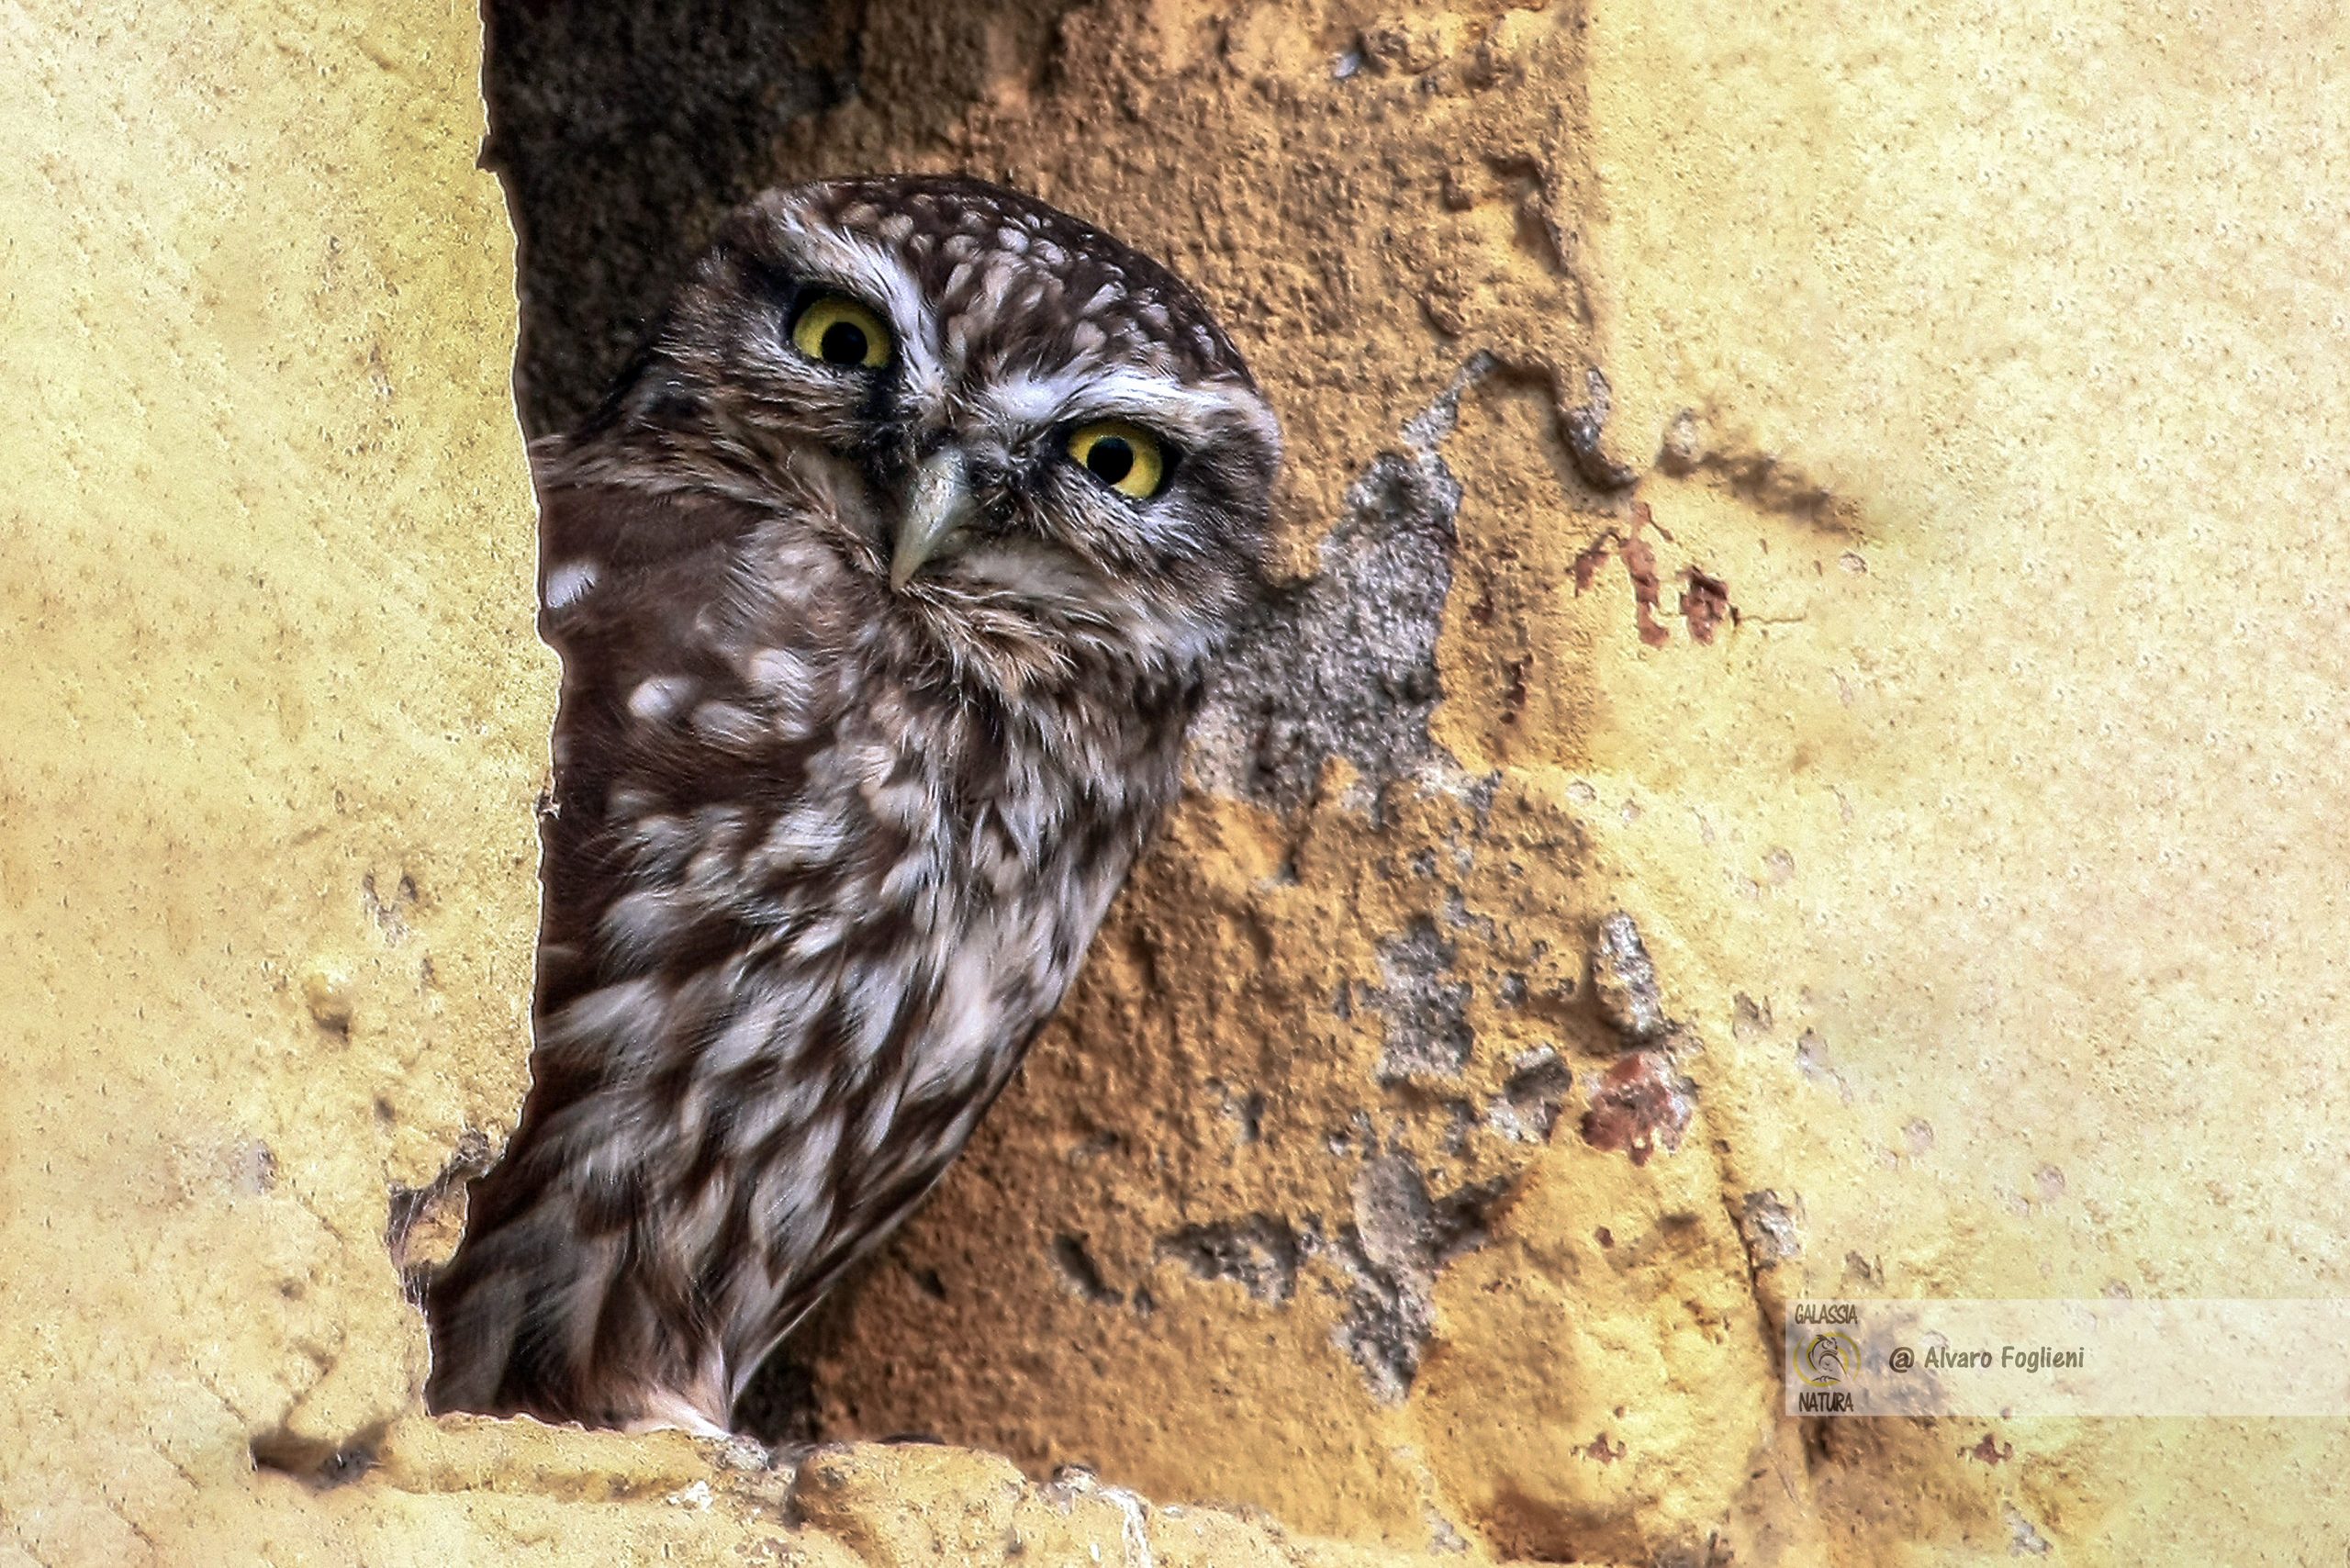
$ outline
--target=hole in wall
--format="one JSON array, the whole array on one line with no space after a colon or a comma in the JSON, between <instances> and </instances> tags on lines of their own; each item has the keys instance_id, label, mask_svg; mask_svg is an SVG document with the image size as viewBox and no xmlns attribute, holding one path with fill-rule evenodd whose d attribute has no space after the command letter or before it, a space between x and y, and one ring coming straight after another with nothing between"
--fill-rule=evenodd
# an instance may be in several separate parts
<instances>
[{"instance_id":1,"label":"hole in wall","mask_svg":"<svg viewBox=\"0 0 2350 1568\"><path fill-rule=\"evenodd\" d=\"M864 0L764 0L758 5L580 5L554 0L485 0L485 94L490 128L483 161L504 183L517 236L520 332L514 386L524 430L531 438L570 428L591 410L624 367L643 331L725 211L773 181L776 151L793 121L839 104L856 89Z\"/></svg>"},{"instance_id":2,"label":"hole in wall","mask_svg":"<svg viewBox=\"0 0 2350 1568\"><path fill-rule=\"evenodd\" d=\"M755 6L578 6L556 0L484 0L484 91L489 126L480 162L501 181L516 241L519 332L513 386L520 427L530 440L571 429L593 410L635 353L643 332L726 211L791 173L777 166L794 123L840 105L858 89L868 0L767 0ZM813 1365L838 1344L862 1276L889 1266L887 1248L852 1271L774 1355L736 1404L737 1428L774 1442L817 1438ZM397 1194L387 1237L411 1301L427 1301L434 1271L454 1251L454 1220L491 1161L469 1144L429 1189ZM935 1299L946 1289L933 1270L916 1282Z\"/></svg>"},{"instance_id":3,"label":"hole in wall","mask_svg":"<svg viewBox=\"0 0 2350 1568\"><path fill-rule=\"evenodd\" d=\"M856 91L858 6L787 6L675 17L522 0L491 0L486 82L493 128L485 160L504 182L517 235L521 332L514 386L523 427L533 437L567 428L597 402L721 212L780 175L776 150L791 123ZM1396 645L1394 636L1365 637L1354 604L1393 605L1381 574L1409 579L1410 668L1394 683L1413 705L1401 724L1374 723L1393 701L1342 710L1372 741L1342 735L1324 749L1369 760L1382 777L1435 761L1427 712L1436 700L1434 644L1449 587L1457 485L1430 445L1441 435L1405 432L1405 453L1381 457L1348 500L1352 527L1334 535L1337 562L1301 590L1280 633L1333 619L1329 645ZM1235 1297L1280 1305L1298 1295L1296 1254L1321 1234L1314 1215L1270 1216L1227 1245L1215 1216L1183 1233L1168 1259L1141 1261L1071 1231L1046 1238L1056 1291L1095 1308L1150 1320L1161 1305L1136 1272L1203 1257L1207 1277L1236 1285ZM864 1415L852 1405L821 1400L817 1371L845 1338L858 1282L853 1275L772 1359L735 1406L738 1428L770 1440L806 1440L856 1432ZM1422 1282L1445 1257L1443 1247L1397 1241L1360 1266L1404 1305L1372 1361L1399 1394L1416 1362L1416 1344L1391 1349L1420 1332ZM901 1269L923 1304L966 1299L964 1256L945 1249L907 1262L883 1251L864 1271ZM1509 1107L1524 1143L1546 1138L1565 1092L1557 1070L1530 1077ZM1268 1139L1268 1097L1250 1081L1233 1085L1226 1138L1251 1148ZM1128 1136L1106 1129L1070 1149L1070 1168L1128 1158ZM1439 1079L1457 1074L1471 1043L1449 1024L1446 1048L1415 1068ZM1244 791L1304 803L1309 775L1299 766L1275 788L1259 768ZM1293 705L1296 688L1267 655L1268 691ZM1442 976L1430 980L1457 1013L1470 982ZM1443 1102L1464 1138L1472 1117L1468 1101L1451 1095ZM1490 784L1464 789L1479 823L1493 803ZM1356 1161L1378 1151L1366 1123L1362 1149L1335 1156ZM1294 663L1296 637L1263 637ZM877 1409L875 1436L899 1424ZM1033 1437L1006 1428L1006 1448ZM1447 908L1445 932L1467 918ZM841 1429L819 1430L828 1407Z\"/></svg>"},{"instance_id":4,"label":"hole in wall","mask_svg":"<svg viewBox=\"0 0 2350 1568\"><path fill-rule=\"evenodd\" d=\"M556 0L483 0L483 90L488 126L479 162L500 181L516 244L518 343L512 383L520 425L530 440L576 426L622 373L646 327L724 212L773 180L767 166L792 120L838 104L853 89L863 0L768 0L755 6L578 6ZM395 1193L386 1238L409 1301L421 1306L457 1244L470 1188L494 1167L486 1137L470 1129L438 1178L426 1188ZM773 1440L812 1439L813 1397L806 1366L779 1354L765 1386L743 1404L741 1427ZM813 1355L835 1339L845 1291L837 1291L794 1336L792 1354ZM551 796L539 801L543 829L554 809Z\"/></svg>"}]
</instances>

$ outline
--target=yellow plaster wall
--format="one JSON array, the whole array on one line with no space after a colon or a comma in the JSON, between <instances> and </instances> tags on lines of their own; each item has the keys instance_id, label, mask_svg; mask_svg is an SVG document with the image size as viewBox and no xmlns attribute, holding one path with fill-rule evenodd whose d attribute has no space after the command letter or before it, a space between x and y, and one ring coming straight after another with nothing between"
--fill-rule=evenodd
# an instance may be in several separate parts
<instances>
[{"instance_id":1,"label":"yellow plaster wall","mask_svg":"<svg viewBox=\"0 0 2350 1568\"><path fill-rule=\"evenodd\" d=\"M1793 1295L2332 1295L2345 1286L2343 990L2345 481L2344 49L2325 8L1636 4L1412 6L1105 0L934 58L938 7L877 7L861 47L896 74L778 153L780 174L913 162L1003 172L1181 260L1236 322L1293 434L1288 568L1310 572L1355 483L1472 366L1438 456L1460 486L1430 778L1374 811L1344 767L1295 810L1234 797L1214 767L1106 932L1060 1028L813 1370L835 1430L921 1424L1041 1464L1077 1456L1157 1493L1245 1497L1316 1529L1550 1556L1767 1561L2326 1561L2350 1540L2328 1495L2350 1445L2343 1422L1793 1424L1779 1420L1768 1338ZM1360 1374L1345 1343L1364 1269L1343 1238L1379 1227L1382 1159L1407 1160L1434 1196L1501 1181L1484 1243L1439 1261L1421 1372L1400 1401ZM1680 1146L1637 1166L1580 1136L1614 1046L1583 974L1592 932L1621 909L1653 953L1695 1111ZM1381 946L1422 921L1443 935L1476 1047L1460 1075L1377 1082L1392 1017L1332 999L1385 984ZM1272 1218L1308 1238L1292 1295L1261 1300L1239 1269L1203 1281L1173 1235ZM1529 1148L1497 1119L1513 1063L1552 1045L1576 1079L1548 1144ZM1013 61L958 98L971 62Z\"/></svg>"},{"instance_id":2,"label":"yellow plaster wall","mask_svg":"<svg viewBox=\"0 0 2350 1568\"><path fill-rule=\"evenodd\" d=\"M31 7L0 16L0 362L19 409L0 430L0 1563L588 1562L1369 1563L1405 1551L1622 1562L2331 1561L2350 1540L2324 1497L2350 1447L2341 1423L1841 1423L1804 1429L1776 1417L1774 1316L1798 1294L2341 1294L2341 1014L2344 479L2344 40L2327 12L1665 3L1412 8L1187 0L871 8L857 95L779 141L768 175L920 165L1005 174L1177 260L1246 342L1291 431L1281 566L1304 579L1397 507L1364 485L1383 461L1456 484L1430 716L1409 767L1333 754L1301 801L1250 789L1227 726L1203 742L1197 788L1103 934L1073 1002L948 1184L806 1357L830 1434L923 1431L1002 1451L854 1446L780 1468L763 1450L420 1417L421 1337L386 1236L396 1201L509 1126L522 1082L533 841L553 670L529 629L532 516L511 401L511 241L480 142L478 16L409 0L351 14L245 5ZM1069 1460L1157 1495L1244 1505L1242 1516L1039 1478ZM1394 1065L1400 1045L1460 1027L1460 1066ZM1653 991L1595 943L1604 925L1644 941ZM428 1201L402 1260L446 1246L449 1205Z\"/></svg>"},{"instance_id":3,"label":"yellow plaster wall","mask_svg":"<svg viewBox=\"0 0 2350 1568\"><path fill-rule=\"evenodd\" d=\"M1809 1244L1780 1288L1930 1295L2341 1296L2350 1277L2343 1045L2349 795L2335 755L2350 711L2350 644L2342 637L2350 384L2344 373L2350 30L2326 7L2031 6L1640 6L1595 10L1593 91L1605 211L1600 319L1627 450L1649 450L1690 409L1700 469L1651 499L1765 612L1786 617L1727 678L1666 692L1648 668L1591 666L1611 715L1562 756L1653 803L1622 854L1641 882L1680 884L1677 932L1723 989L1751 994L1769 1020L1734 1052L1721 1122L1741 1182L1800 1191ZM1914 1491L1886 1523L1927 1551L2051 1542L2076 1562L2324 1561L2350 1545L2329 1481L2350 1455L2342 1421L1996 1423L1997 1466L1973 1458L1980 1424L1847 1438L1815 1473L1823 1502L1874 1511ZM1795 522L1755 503L1813 489L1863 567L1803 579ZM1693 216L1737 245L1694 244ZM1659 723L1684 700L1708 717Z\"/></svg>"},{"instance_id":4,"label":"yellow plaster wall","mask_svg":"<svg viewBox=\"0 0 2350 1568\"><path fill-rule=\"evenodd\" d=\"M0 1332L9 1342L4 1539L44 1559L61 1543L108 1540L132 1553L155 1518L248 1483L250 1441L329 1445L379 1427L408 1404L422 1348L382 1244L388 1186L428 1182L461 1126L497 1126L518 1090L532 899L530 803L540 783L550 670L530 633L531 506L505 386L510 345L509 250L495 186L464 172L479 138L474 23L460 8L401 7L363 17L273 6L13 8L0 24L7 158L0 177L5 366L18 402L0 438L6 485L0 942L6 953Z\"/></svg>"},{"instance_id":5,"label":"yellow plaster wall","mask_svg":"<svg viewBox=\"0 0 2350 1568\"><path fill-rule=\"evenodd\" d=\"M1170 1564L1371 1562L1207 1510L1161 1514L1080 1482L1040 1490L1002 1461L950 1450L832 1450L793 1472L762 1451L421 1417L422 1322L403 1301L386 1232L396 1193L429 1187L456 1148L510 1126L521 1086L535 897L533 822L553 699L552 662L532 633L532 512L509 382L514 341L511 241L497 185L480 170L479 18L470 6L50 6L0 15L0 360L17 410L0 429L0 1562L10 1565L621 1562L836 1564L1092 1561L1130 1545Z\"/></svg>"}]
</instances>

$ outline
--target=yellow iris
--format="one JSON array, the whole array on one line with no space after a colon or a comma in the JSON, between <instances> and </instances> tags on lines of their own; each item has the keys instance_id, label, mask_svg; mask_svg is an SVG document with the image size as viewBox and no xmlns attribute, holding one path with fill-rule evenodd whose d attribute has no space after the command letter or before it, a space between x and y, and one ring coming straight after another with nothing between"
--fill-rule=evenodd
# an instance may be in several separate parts
<instances>
[{"instance_id":1,"label":"yellow iris","mask_svg":"<svg viewBox=\"0 0 2350 1568\"><path fill-rule=\"evenodd\" d=\"M855 300L840 296L822 296L802 309L791 327L793 345L811 359L839 367L880 368L891 360L892 340L889 328L877 313Z\"/></svg>"},{"instance_id":2,"label":"yellow iris","mask_svg":"<svg viewBox=\"0 0 2350 1568\"><path fill-rule=\"evenodd\" d=\"M1165 454L1158 440L1148 431L1121 420L1102 420L1085 425L1073 431L1068 447L1071 458L1103 483L1134 499L1147 499L1159 492L1166 478Z\"/></svg>"}]
</instances>

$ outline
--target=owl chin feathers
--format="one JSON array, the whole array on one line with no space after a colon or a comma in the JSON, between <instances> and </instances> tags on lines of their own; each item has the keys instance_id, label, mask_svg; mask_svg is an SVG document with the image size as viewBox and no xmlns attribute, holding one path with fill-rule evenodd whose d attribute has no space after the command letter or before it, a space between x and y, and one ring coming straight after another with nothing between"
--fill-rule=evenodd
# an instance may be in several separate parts
<instances>
[{"instance_id":1,"label":"owl chin feathers","mask_svg":"<svg viewBox=\"0 0 2350 1568\"><path fill-rule=\"evenodd\" d=\"M1280 447L1276 422L1225 334L1187 286L1138 251L1028 198L970 180L907 177L834 182L771 191L733 216L688 278L621 385L583 429L534 449L542 501L542 629L564 659L553 808L543 819L544 897L532 1092L499 1164L474 1185L465 1239L429 1288L432 1406L618 1427L722 1429L759 1361L939 1180L1059 1001L1111 900L1177 792L1183 737L1214 652L1253 593Z\"/></svg>"}]
</instances>

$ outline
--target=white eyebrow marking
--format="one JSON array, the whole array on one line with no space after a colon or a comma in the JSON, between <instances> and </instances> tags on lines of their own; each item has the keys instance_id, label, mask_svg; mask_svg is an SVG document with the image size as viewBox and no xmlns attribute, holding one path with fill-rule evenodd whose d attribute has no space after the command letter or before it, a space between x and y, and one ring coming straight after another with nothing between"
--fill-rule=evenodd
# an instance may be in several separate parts
<instances>
[{"instance_id":1,"label":"white eyebrow marking","mask_svg":"<svg viewBox=\"0 0 2350 1568\"><path fill-rule=\"evenodd\" d=\"M880 311L891 325L905 383L912 396L934 407L947 383L935 345L923 330L928 318L917 282L898 252L862 235L850 233L813 221L803 208L787 206L775 215L793 253L811 273L811 281L829 285L857 296ZM921 249L928 236L916 233L912 244Z\"/></svg>"},{"instance_id":2,"label":"white eyebrow marking","mask_svg":"<svg viewBox=\"0 0 2350 1568\"><path fill-rule=\"evenodd\" d=\"M1094 356L1081 354L1050 375L1012 374L980 394L979 408L1003 433L1031 431L1068 420L1124 417L1192 441L1203 441L1237 422L1254 428L1268 443L1279 440L1270 414L1259 397L1237 382L1190 383L1171 375L1155 374L1127 366L1102 367Z\"/></svg>"}]
</instances>

